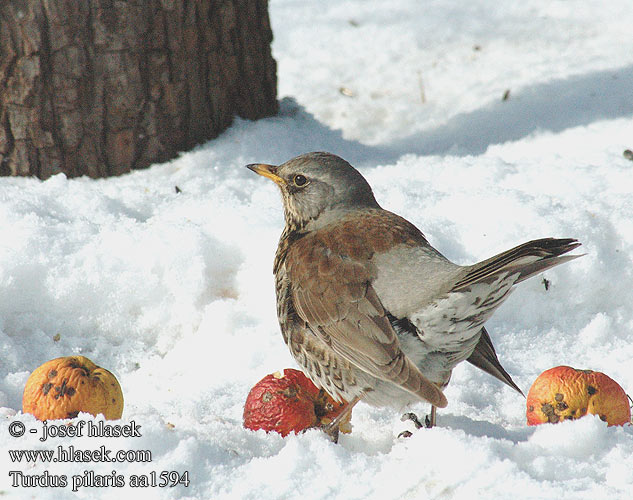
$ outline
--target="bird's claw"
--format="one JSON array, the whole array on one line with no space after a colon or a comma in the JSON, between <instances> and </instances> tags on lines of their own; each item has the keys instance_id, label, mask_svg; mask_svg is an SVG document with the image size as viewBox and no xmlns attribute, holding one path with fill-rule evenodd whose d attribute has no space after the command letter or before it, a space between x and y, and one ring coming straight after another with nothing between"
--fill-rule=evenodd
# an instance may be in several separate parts
<instances>
[{"instance_id":1,"label":"bird's claw","mask_svg":"<svg viewBox=\"0 0 633 500\"><path fill-rule=\"evenodd\" d=\"M432 419L431 415L426 415L425 418L425 427L428 428L432 428L434 425L433 421L432 423Z\"/></svg>"},{"instance_id":2,"label":"bird's claw","mask_svg":"<svg viewBox=\"0 0 633 500\"><path fill-rule=\"evenodd\" d=\"M423 427L428 427L428 421L429 423L428 416L427 416L425 420L425 425L422 424L416 414L412 412L406 412L408 413L404 413L401 417L401 421L403 421L403 422L408 420L412 421L416 429L419 429Z\"/></svg>"},{"instance_id":3,"label":"bird's claw","mask_svg":"<svg viewBox=\"0 0 633 500\"><path fill-rule=\"evenodd\" d=\"M320 427L323 430L333 443L338 443L339 433L339 427L338 423L334 420Z\"/></svg>"},{"instance_id":4,"label":"bird's claw","mask_svg":"<svg viewBox=\"0 0 633 500\"><path fill-rule=\"evenodd\" d=\"M401 417L401 421L412 421L416 429L426 428L430 428L434 427L434 418L433 411L430 415L426 415L424 421L424 425L420 420L416 414L412 412L405 412ZM412 436L412 432L406 430L398 434L398 438L402 437L407 438Z\"/></svg>"}]
</instances>

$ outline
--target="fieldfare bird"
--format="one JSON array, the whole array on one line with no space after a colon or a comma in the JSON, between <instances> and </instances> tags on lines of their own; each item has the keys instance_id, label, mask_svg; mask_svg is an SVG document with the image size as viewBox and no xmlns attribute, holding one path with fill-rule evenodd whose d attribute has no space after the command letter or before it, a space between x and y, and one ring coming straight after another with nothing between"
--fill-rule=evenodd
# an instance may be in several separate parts
<instances>
[{"instance_id":1,"label":"fieldfare bird","mask_svg":"<svg viewBox=\"0 0 633 500\"><path fill-rule=\"evenodd\" d=\"M402 406L421 400L432 404L429 426L435 424L435 407L447 407L447 400L442 391L448 385L454 366L465 360L521 392L499 361L484 324L508 296L514 285L547 269L579 256L561 256L580 245L575 239L544 238L528 242L476 264L463 266L452 263L428 243L422 232L405 219L380 207L364 177L346 161L332 154L316 152L299 156L280 165L252 164L246 167L278 184L282 194L285 223L274 261L278 319L283 337L294 358L313 382L337 399L348 402L347 411L327 429L335 439L340 421L359 400L378 406Z\"/></svg>"}]
</instances>

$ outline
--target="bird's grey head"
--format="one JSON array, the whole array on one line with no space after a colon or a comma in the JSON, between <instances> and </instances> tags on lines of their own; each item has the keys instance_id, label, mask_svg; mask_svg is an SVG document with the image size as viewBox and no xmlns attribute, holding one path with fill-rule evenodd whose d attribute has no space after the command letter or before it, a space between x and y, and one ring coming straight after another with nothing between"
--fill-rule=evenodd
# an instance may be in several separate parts
<instances>
[{"instance_id":1,"label":"bird's grey head","mask_svg":"<svg viewBox=\"0 0 633 500\"><path fill-rule=\"evenodd\" d=\"M251 164L246 167L261 175L270 178L279 186L282 194L286 224L295 229L302 228L311 221L320 220L322 224L333 213L369 207L378 207L370 186L361 174L345 160L333 154L320 152L314 152L298 156L278 166L262 164Z\"/></svg>"}]
</instances>

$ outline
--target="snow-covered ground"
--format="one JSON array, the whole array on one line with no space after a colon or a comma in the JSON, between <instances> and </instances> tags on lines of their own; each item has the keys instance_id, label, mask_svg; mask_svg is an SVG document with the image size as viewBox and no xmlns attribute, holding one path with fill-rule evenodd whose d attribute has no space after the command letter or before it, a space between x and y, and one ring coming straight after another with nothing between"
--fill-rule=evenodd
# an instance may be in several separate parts
<instances>
[{"instance_id":1,"label":"snow-covered ground","mask_svg":"<svg viewBox=\"0 0 633 500\"><path fill-rule=\"evenodd\" d=\"M502 362L525 392L541 371L562 364L605 372L633 392L633 164L621 154L633 145L633 9L627 0L528 0L521 2L395 0L391 1L331 0L315 2L272 0L270 7L279 80L280 115L256 122L238 121L220 137L171 162L110 180L0 178L0 465L0 496L11 498L64 499L148 498L237 499L539 498L628 499L633 491L633 427L609 428L596 417L536 428L525 426L525 399L467 363L458 367L446 392L450 405L438 415L438 427L397 438L406 427L397 411L358 405L353 416L354 431L334 445L318 430L285 437L242 429L242 405L251 386L266 374L295 365L280 336L275 314L272 260L283 222L280 199L274 185L242 167L251 162L279 163L306 151L327 150L349 159L368 178L381 205L413 221L439 250L458 263L471 263L532 238L550 236L579 238L585 257L546 272L548 291L539 277L523 283L487 324ZM140 424L140 438L52 438L40 442L42 424L21 411L22 390L31 371L50 358L80 353L117 374L126 401L122 422ZM9 449L56 450L59 445L79 449L150 450L151 463L12 463ZM13 487L13 470L26 476L67 475L67 487ZM188 473L189 486L159 487L161 472ZM157 486L131 488L132 477L154 473ZM99 477L121 476L125 487L97 486ZM11 437L8 424L24 423L25 436ZM423 415L429 407L421 403L411 409ZM85 485L72 490L73 475Z\"/></svg>"}]
</instances>

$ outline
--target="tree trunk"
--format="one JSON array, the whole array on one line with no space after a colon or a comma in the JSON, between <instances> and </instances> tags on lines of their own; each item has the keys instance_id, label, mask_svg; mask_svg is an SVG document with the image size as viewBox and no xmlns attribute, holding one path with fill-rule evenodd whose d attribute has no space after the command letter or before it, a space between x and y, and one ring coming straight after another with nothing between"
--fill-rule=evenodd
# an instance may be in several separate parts
<instances>
[{"instance_id":1,"label":"tree trunk","mask_svg":"<svg viewBox=\"0 0 633 500\"><path fill-rule=\"evenodd\" d=\"M265 0L0 0L0 175L34 175L44 179L61 171L71 177L82 175L100 177L120 174L173 158L177 153L216 136L230 124L234 114L252 120L276 113L276 65L270 50L272 34Z\"/></svg>"}]
</instances>

